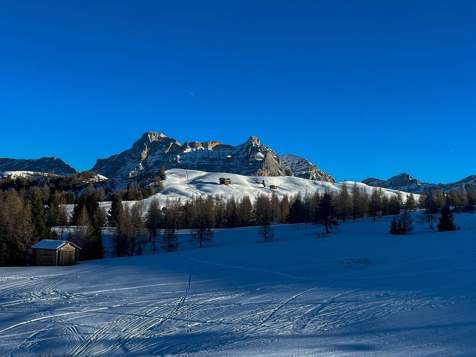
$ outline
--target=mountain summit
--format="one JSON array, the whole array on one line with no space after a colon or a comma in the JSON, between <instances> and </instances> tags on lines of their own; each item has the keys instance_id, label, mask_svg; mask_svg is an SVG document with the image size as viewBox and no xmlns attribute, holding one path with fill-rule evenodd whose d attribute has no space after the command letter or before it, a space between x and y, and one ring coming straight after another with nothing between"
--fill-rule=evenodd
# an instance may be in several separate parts
<instances>
[{"instance_id":1,"label":"mountain summit","mask_svg":"<svg viewBox=\"0 0 476 357\"><path fill-rule=\"evenodd\" d=\"M177 140L158 132L147 132L126 151L108 158L98 160L92 170L109 178L123 179L141 176L149 176L156 175L162 167L166 169L177 168L189 169L213 172L226 172L244 175L271 176L295 176L334 182L334 179L303 158L291 155L281 157L270 148L262 143L258 137L252 136L242 144L235 146L215 141L208 141L204 142L196 141L181 143Z\"/></svg>"}]
</instances>

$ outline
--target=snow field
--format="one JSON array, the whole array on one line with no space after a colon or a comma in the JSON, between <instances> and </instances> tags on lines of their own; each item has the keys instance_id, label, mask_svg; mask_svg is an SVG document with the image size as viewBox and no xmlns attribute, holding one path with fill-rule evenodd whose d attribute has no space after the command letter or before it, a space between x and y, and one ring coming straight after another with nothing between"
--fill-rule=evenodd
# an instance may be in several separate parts
<instances>
[{"instance_id":1,"label":"snow field","mask_svg":"<svg viewBox=\"0 0 476 357\"><path fill-rule=\"evenodd\" d=\"M188 248L177 252L88 262L72 267L0 268L0 356L45 354L78 356L151 355L284 355L308 356L317 355L468 355L475 355L476 315L476 215L459 214L455 219L461 230L450 233L433 233L426 225L417 223L413 235L395 237L388 234L389 216L374 223L367 219L344 223L331 236L320 238L321 228L309 225L275 225L275 241L268 243L261 242L256 228L221 229L216 231L213 241L204 249ZM182 244L190 240L187 232L180 232Z\"/></svg>"}]
</instances>

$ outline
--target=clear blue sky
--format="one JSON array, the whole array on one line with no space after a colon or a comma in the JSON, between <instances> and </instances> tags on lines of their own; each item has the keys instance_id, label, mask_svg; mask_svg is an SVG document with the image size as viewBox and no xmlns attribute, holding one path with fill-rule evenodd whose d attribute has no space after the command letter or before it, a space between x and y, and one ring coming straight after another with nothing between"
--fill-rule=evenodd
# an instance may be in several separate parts
<instances>
[{"instance_id":1,"label":"clear blue sky","mask_svg":"<svg viewBox=\"0 0 476 357\"><path fill-rule=\"evenodd\" d=\"M371 176L384 178L405 171L429 181L451 181L476 172L476 1L317 1L156 1L2 0L0 6L0 157L26 157L58 156L79 169L91 168L97 157L105 157L125 149L145 131L157 130L182 140L204 140L215 139L234 144L242 143L249 135L256 135L280 153L292 152L306 157L340 179L360 179Z\"/></svg>"}]
</instances>

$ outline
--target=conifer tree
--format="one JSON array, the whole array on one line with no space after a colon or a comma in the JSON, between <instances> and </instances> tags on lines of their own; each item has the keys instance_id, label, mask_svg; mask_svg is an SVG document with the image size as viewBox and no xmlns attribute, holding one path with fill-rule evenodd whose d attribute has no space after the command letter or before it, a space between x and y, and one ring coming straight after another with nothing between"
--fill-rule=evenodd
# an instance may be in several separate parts
<instances>
[{"instance_id":1,"label":"conifer tree","mask_svg":"<svg viewBox=\"0 0 476 357\"><path fill-rule=\"evenodd\" d=\"M415 197L413 194L409 194L411 195L408 195L405 203L405 210L410 211L414 211L417 207L417 205Z\"/></svg>"},{"instance_id":2,"label":"conifer tree","mask_svg":"<svg viewBox=\"0 0 476 357\"><path fill-rule=\"evenodd\" d=\"M178 209L177 205L168 203L166 206L164 216L164 233L162 237L162 249L167 252L171 252L177 250L179 244L178 239L176 233L178 217Z\"/></svg>"},{"instance_id":3,"label":"conifer tree","mask_svg":"<svg viewBox=\"0 0 476 357\"><path fill-rule=\"evenodd\" d=\"M112 199L111 206L108 216L108 221L110 226L114 227L118 227L119 225L119 220L120 220L123 213L123 204L120 195L116 194L115 193Z\"/></svg>"},{"instance_id":4,"label":"conifer tree","mask_svg":"<svg viewBox=\"0 0 476 357\"><path fill-rule=\"evenodd\" d=\"M255 205L255 210L256 222L260 227L260 234L264 241L271 241L273 238L273 231L271 226L273 218L272 216L271 205L270 199L264 195L259 195L256 200Z\"/></svg>"},{"instance_id":5,"label":"conifer tree","mask_svg":"<svg viewBox=\"0 0 476 357\"><path fill-rule=\"evenodd\" d=\"M323 224L326 230L326 234L330 234L330 229L338 224L335 215L335 211L334 209L331 195L327 191L321 199L320 199L318 208L316 212L316 222Z\"/></svg>"},{"instance_id":6,"label":"conifer tree","mask_svg":"<svg viewBox=\"0 0 476 357\"><path fill-rule=\"evenodd\" d=\"M442 209L441 208L441 213L438 226L438 231L442 232L445 231L452 231L456 230L456 225L455 227L452 211L448 201Z\"/></svg>"},{"instance_id":7,"label":"conifer tree","mask_svg":"<svg viewBox=\"0 0 476 357\"><path fill-rule=\"evenodd\" d=\"M337 195L335 207L338 218L345 222L347 218L348 218L352 211L352 199L350 194L349 193L347 185L344 183L342 186L340 191L338 195Z\"/></svg>"},{"instance_id":8,"label":"conifer tree","mask_svg":"<svg viewBox=\"0 0 476 357\"><path fill-rule=\"evenodd\" d=\"M45 209L43 198L44 193L40 192L42 191L35 186L30 192L30 201L32 217L34 228L34 234L37 240L46 239L50 237L50 230L47 225Z\"/></svg>"},{"instance_id":9,"label":"conifer tree","mask_svg":"<svg viewBox=\"0 0 476 357\"><path fill-rule=\"evenodd\" d=\"M300 194L298 194L294 199L290 207L289 218L289 222L292 223L304 223L306 215L305 208L303 201Z\"/></svg>"},{"instance_id":10,"label":"conifer tree","mask_svg":"<svg viewBox=\"0 0 476 357\"><path fill-rule=\"evenodd\" d=\"M238 210L238 214L240 222L240 226L249 226L252 224L253 216L253 206L249 197L248 196L244 196L239 205Z\"/></svg>"},{"instance_id":11,"label":"conifer tree","mask_svg":"<svg viewBox=\"0 0 476 357\"><path fill-rule=\"evenodd\" d=\"M382 198L383 194L381 190L379 189L374 189L372 192L371 197L369 203L369 215L374 218L373 219L375 223L377 217L382 210Z\"/></svg>"},{"instance_id":12,"label":"conifer tree","mask_svg":"<svg viewBox=\"0 0 476 357\"><path fill-rule=\"evenodd\" d=\"M281 219L280 223L287 223L289 222L290 206L288 196L286 195L281 199L280 203Z\"/></svg>"},{"instance_id":13,"label":"conifer tree","mask_svg":"<svg viewBox=\"0 0 476 357\"><path fill-rule=\"evenodd\" d=\"M231 199L227 201L226 206L225 214L226 218L226 223L227 227L231 228L238 227L240 222L240 218L238 215L236 200L232 197Z\"/></svg>"},{"instance_id":14,"label":"conifer tree","mask_svg":"<svg viewBox=\"0 0 476 357\"><path fill-rule=\"evenodd\" d=\"M152 242L153 251L155 252L156 246L157 237L160 233L160 228L162 221L162 212L158 200L153 200L150 204L147 212L145 225L149 232L149 242Z\"/></svg>"},{"instance_id":15,"label":"conifer tree","mask_svg":"<svg viewBox=\"0 0 476 357\"><path fill-rule=\"evenodd\" d=\"M215 216L213 200L209 198L205 199L199 198L194 201L193 222L194 229L193 234L193 238L198 242L199 248L203 247L204 242L211 240L213 235L214 219Z\"/></svg>"}]
</instances>

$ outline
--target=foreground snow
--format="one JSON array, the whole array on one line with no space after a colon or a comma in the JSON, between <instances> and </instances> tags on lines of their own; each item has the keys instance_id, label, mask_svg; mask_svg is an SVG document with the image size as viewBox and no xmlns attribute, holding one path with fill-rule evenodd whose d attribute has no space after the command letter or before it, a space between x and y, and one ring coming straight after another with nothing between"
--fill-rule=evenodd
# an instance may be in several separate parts
<instances>
[{"instance_id":1,"label":"foreground snow","mask_svg":"<svg viewBox=\"0 0 476 357\"><path fill-rule=\"evenodd\" d=\"M476 215L458 215L456 219L462 230L452 233L431 233L424 224L417 224L414 235L398 237L387 235L389 220L384 218L375 224L367 220L344 224L330 237L318 239L320 230L309 225L275 226L275 242L261 243L255 228L216 231L214 241L205 249L185 249L175 253L89 262L73 267L0 268L0 355L35 355L42 354L84 356L193 354L212 356L237 355L355 355L476 355L476 243ZM180 239L189 240L184 233Z\"/></svg>"}]
</instances>

